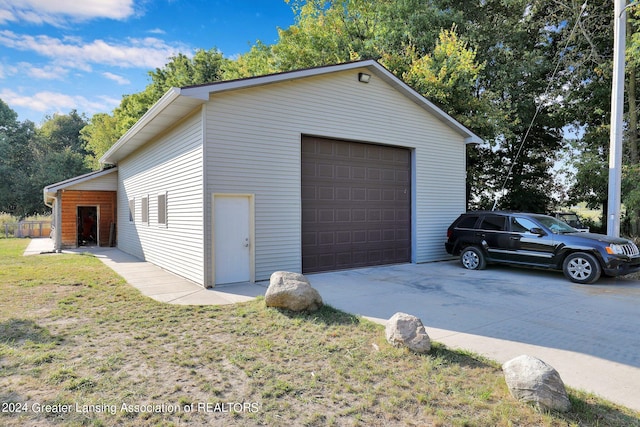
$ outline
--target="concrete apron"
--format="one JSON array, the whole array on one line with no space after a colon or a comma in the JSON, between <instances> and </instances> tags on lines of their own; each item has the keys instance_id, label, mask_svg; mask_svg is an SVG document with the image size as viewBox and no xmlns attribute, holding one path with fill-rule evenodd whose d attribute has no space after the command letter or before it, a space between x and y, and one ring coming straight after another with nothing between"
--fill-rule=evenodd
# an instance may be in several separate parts
<instances>
[{"instance_id":1,"label":"concrete apron","mask_svg":"<svg viewBox=\"0 0 640 427\"><path fill-rule=\"evenodd\" d=\"M455 261L389 266L307 275L313 287L318 290L327 304L344 311L362 316L381 324L398 311L415 315L422 320L431 339L451 348L469 350L502 363L523 354L534 356L553 366L567 385L594 393L621 405L640 411L640 353L633 348L621 353L620 348L637 345L637 328L640 324L637 309L640 298L640 282L605 279L603 284L595 286L574 285L557 272L551 272L494 267L481 271L466 271ZM621 336L618 332L621 328L597 321L602 318L609 319L618 327L617 311L598 313L598 307L606 306L607 292L629 292L635 300L625 311L636 319L627 330L630 336ZM629 295L615 295L627 300Z\"/></svg>"},{"instance_id":2,"label":"concrete apron","mask_svg":"<svg viewBox=\"0 0 640 427\"><path fill-rule=\"evenodd\" d=\"M398 311L415 315L422 320L431 339L452 348L468 350L502 363L525 353L543 360L556 368L566 385L594 393L619 404L640 411L640 352L631 350L622 357L593 350L593 346L604 345L599 334L606 334L620 341L605 344L612 347L629 345L628 338L617 336L607 324L589 326L588 319L576 319L577 325L593 343L585 346L583 336L568 337L557 330L571 323L562 315L577 306L589 317L593 318L590 302L601 308L608 293L629 292L640 302L640 283L609 280L602 285L586 287L570 284L561 274L528 270L496 268L473 272L462 269L454 262L435 263L386 266L307 275L313 287L319 291L325 303L344 311L359 315L381 324ZM90 252L145 295L162 302L192 305L218 305L248 301L265 293L269 282L233 284L207 289L147 262L142 261L117 249L96 247L65 251L75 253ZM51 239L33 239L24 255L51 252ZM637 326L636 322L633 341L637 342ZM572 345L579 340L582 345Z\"/></svg>"},{"instance_id":3,"label":"concrete apron","mask_svg":"<svg viewBox=\"0 0 640 427\"><path fill-rule=\"evenodd\" d=\"M92 254L122 277L131 285L136 288L144 295L161 302L185 305L223 305L249 301L260 295L264 295L266 289L255 284L243 283L217 287L213 289L207 289L187 279L165 270L149 262L143 261L116 248L88 246L74 249L63 250L63 253L88 253ZM53 240L44 238L42 239L32 239L24 255L44 254L53 252Z\"/></svg>"}]
</instances>

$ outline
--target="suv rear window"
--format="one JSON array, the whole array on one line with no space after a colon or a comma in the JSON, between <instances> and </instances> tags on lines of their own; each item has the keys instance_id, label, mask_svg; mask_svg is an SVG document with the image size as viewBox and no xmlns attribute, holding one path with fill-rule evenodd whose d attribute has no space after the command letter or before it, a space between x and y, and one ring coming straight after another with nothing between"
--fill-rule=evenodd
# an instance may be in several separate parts
<instances>
[{"instance_id":1,"label":"suv rear window","mask_svg":"<svg viewBox=\"0 0 640 427\"><path fill-rule=\"evenodd\" d=\"M488 215L483 218L482 224L481 222L480 228L484 230L500 231L504 231L506 229L505 225L505 221L506 217L502 216L492 215Z\"/></svg>"},{"instance_id":2,"label":"suv rear window","mask_svg":"<svg viewBox=\"0 0 640 427\"><path fill-rule=\"evenodd\" d=\"M462 217L456 226L458 228L473 228L477 221L479 216L477 215L468 215Z\"/></svg>"}]
</instances>

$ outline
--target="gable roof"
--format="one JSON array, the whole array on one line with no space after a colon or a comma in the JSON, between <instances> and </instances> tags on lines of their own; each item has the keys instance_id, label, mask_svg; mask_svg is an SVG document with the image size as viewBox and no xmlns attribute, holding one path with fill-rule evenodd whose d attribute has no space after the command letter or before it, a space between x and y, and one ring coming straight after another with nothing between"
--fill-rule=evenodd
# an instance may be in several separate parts
<instances>
[{"instance_id":1,"label":"gable roof","mask_svg":"<svg viewBox=\"0 0 640 427\"><path fill-rule=\"evenodd\" d=\"M210 94L239 89L243 89L327 74L331 73L365 68L373 75L381 79L437 118L462 136L466 143L481 143L482 139L421 95L375 60L358 61L273 74L228 81L221 81L208 84L178 88L171 88L101 157L100 162L115 164L189 114L197 107L209 101Z\"/></svg>"},{"instance_id":2,"label":"gable roof","mask_svg":"<svg viewBox=\"0 0 640 427\"><path fill-rule=\"evenodd\" d=\"M50 206L58 190L63 190L76 185L108 175L112 173L117 172L118 168L114 166L113 168L105 169L88 173L78 176L56 183L44 187L43 192L44 201L47 206ZM117 188L112 188L114 192Z\"/></svg>"}]
</instances>

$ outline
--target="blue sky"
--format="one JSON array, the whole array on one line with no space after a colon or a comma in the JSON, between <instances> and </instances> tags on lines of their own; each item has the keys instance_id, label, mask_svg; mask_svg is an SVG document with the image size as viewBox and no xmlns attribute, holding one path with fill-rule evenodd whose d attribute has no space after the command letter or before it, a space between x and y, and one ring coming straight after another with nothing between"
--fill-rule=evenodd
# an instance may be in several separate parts
<instances>
[{"instance_id":1,"label":"blue sky","mask_svg":"<svg viewBox=\"0 0 640 427\"><path fill-rule=\"evenodd\" d=\"M147 72L166 64L169 57L181 52L190 56L197 49L218 48L228 58L246 52L258 40L270 45L278 40L277 28L287 28L294 23L294 15L290 6L283 0L0 0L0 98L19 114L19 121L30 120L40 125L45 117L58 113L68 114L73 108L89 117L98 112L110 113L120 102L122 95L141 92L150 81Z\"/></svg>"}]
</instances>

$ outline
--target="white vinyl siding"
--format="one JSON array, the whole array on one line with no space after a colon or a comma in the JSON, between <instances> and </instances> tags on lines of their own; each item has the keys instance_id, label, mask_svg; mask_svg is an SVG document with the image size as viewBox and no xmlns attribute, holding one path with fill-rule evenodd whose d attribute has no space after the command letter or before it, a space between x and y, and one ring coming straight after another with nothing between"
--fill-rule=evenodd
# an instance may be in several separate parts
<instances>
[{"instance_id":1,"label":"white vinyl siding","mask_svg":"<svg viewBox=\"0 0 640 427\"><path fill-rule=\"evenodd\" d=\"M117 184L118 176L117 171L113 170L115 171L105 173L104 175L84 181L80 183L71 185L65 189L71 190L88 191L115 191L117 188L118 182Z\"/></svg>"},{"instance_id":2,"label":"white vinyl siding","mask_svg":"<svg viewBox=\"0 0 640 427\"><path fill-rule=\"evenodd\" d=\"M255 194L255 280L266 280L276 270L301 271L301 135L308 135L406 147L413 149L412 216L412 260L418 263L446 258L444 243L447 225L465 209L465 145L462 137L422 108L374 75L368 84L358 82L357 73L363 69L342 72L217 94L207 103L206 141L206 194L221 193ZM211 257L211 241L207 239L207 256ZM211 218L209 201L205 217Z\"/></svg>"},{"instance_id":3,"label":"white vinyl siding","mask_svg":"<svg viewBox=\"0 0 640 427\"><path fill-rule=\"evenodd\" d=\"M172 128L161 137L147 144L119 163L118 216L118 247L122 250L203 285L205 281L204 275L203 214L203 158L201 113L199 109L190 116ZM171 227L157 227L162 209L158 207L159 195L171 194L170 198L166 197L165 214L170 215ZM134 223L128 222L128 201L134 199L137 203ZM141 223L144 219L141 211L141 199L146 197L148 202L147 216L148 224Z\"/></svg>"}]
</instances>

